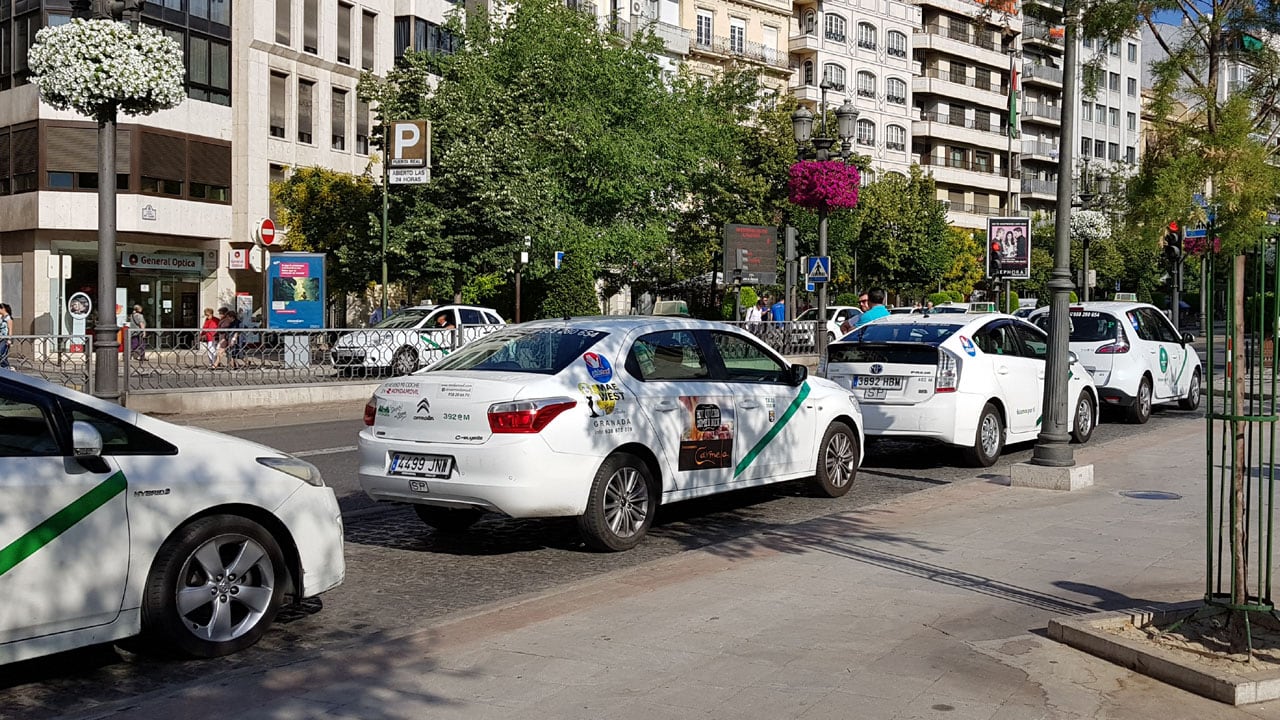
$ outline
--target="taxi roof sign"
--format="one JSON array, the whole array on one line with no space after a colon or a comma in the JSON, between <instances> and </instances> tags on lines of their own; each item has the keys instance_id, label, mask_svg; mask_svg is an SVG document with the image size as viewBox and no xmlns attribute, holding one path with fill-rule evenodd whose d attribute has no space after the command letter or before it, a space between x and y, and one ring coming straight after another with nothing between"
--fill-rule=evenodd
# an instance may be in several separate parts
<instances>
[{"instance_id":1,"label":"taxi roof sign","mask_svg":"<svg viewBox=\"0 0 1280 720\"><path fill-rule=\"evenodd\" d=\"M996 304L993 302L975 302L970 303L969 312L973 314L986 313L992 313L996 312Z\"/></svg>"},{"instance_id":2,"label":"taxi roof sign","mask_svg":"<svg viewBox=\"0 0 1280 720\"><path fill-rule=\"evenodd\" d=\"M1137 302L1137 297L1136 293L1126 292L1117 292L1114 296L1114 300L1119 301Z\"/></svg>"}]
</instances>

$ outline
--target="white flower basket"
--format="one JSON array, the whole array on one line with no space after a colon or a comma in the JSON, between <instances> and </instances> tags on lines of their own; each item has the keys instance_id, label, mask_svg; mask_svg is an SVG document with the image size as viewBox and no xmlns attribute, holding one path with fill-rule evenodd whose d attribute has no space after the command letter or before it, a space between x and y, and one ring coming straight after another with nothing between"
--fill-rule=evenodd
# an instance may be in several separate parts
<instances>
[{"instance_id":1,"label":"white flower basket","mask_svg":"<svg viewBox=\"0 0 1280 720\"><path fill-rule=\"evenodd\" d=\"M1102 242L1111 238L1111 223L1104 212L1093 210L1082 210L1072 213L1070 221L1070 229L1072 238L1082 241Z\"/></svg>"},{"instance_id":2,"label":"white flower basket","mask_svg":"<svg viewBox=\"0 0 1280 720\"><path fill-rule=\"evenodd\" d=\"M128 24L113 21L77 19L60 26L43 28L37 34L28 56L29 65L43 101L57 109L71 109L100 121L113 119L117 110L130 115L147 115L179 105L186 96L183 82L185 73L182 51L178 43L150 27L140 25L135 32Z\"/></svg>"}]
</instances>

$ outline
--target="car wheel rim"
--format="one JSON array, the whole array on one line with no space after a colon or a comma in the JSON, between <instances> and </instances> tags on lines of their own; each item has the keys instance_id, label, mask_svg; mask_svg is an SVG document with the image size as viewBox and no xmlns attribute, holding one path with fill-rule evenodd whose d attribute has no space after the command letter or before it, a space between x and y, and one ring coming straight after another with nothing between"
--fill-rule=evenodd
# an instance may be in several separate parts
<instances>
[{"instance_id":1,"label":"car wheel rim","mask_svg":"<svg viewBox=\"0 0 1280 720\"><path fill-rule=\"evenodd\" d=\"M1151 391L1150 386L1144 383L1140 388L1139 393L1140 412L1144 416L1149 414L1151 406Z\"/></svg>"},{"instance_id":2,"label":"car wheel rim","mask_svg":"<svg viewBox=\"0 0 1280 720\"><path fill-rule=\"evenodd\" d=\"M629 538L639 533L649 513L649 496L647 486L638 470L632 467L624 467L615 472L610 478L606 486L604 502L604 513L606 522L611 531L619 538Z\"/></svg>"},{"instance_id":3,"label":"car wheel rim","mask_svg":"<svg viewBox=\"0 0 1280 720\"><path fill-rule=\"evenodd\" d=\"M836 433L830 440L825 453L824 464L827 477L831 485L836 488L841 488L848 484L854 476L856 460L854 456L853 444L844 433Z\"/></svg>"},{"instance_id":4,"label":"car wheel rim","mask_svg":"<svg viewBox=\"0 0 1280 720\"><path fill-rule=\"evenodd\" d=\"M269 609L275 592L275 568L265 549L255 541L242 535L222 535L206 541L184 563L175 592L175 603L178 614L187 630L204 641L223 642L234 640L251 631L262 619Z\"/></svg>"},{"instance_id":5,"label":"car wheel rim","mask_svg":"<svg viewBox=\"0 0 1280 720\"><path fill-rule=\"evenodd\" d=\"M995 456L997 452L999 444L999 430L997 417L989 414L983 417L981 428L981 443L984 454L989 457Z\"/></svg>"},{"instance_id":6,"label":"car wheel rim","mask_svg":"<svg viewBox=\"0 0 1280 720\"><path fill-rule=\"evenodd\" d=\"M1190 389L1188 396L1189 401L1194 404L1198 404L1200 392L1200 378L1198 374L1195 374L1191 380Z\"/></svg>"},{"instance_id":7,"label":"car wheel rim","mask_svg":"<svg viewBox=\"0 0 1280 720\"><path fill-rule=\"evenodd\" d=\"M1086 437L1090 433L1093 419L1092 409L1089 401L1082 396L1077 409L1076 424L1077 432L1080 437Z\"/></svg>"}]
</instances>

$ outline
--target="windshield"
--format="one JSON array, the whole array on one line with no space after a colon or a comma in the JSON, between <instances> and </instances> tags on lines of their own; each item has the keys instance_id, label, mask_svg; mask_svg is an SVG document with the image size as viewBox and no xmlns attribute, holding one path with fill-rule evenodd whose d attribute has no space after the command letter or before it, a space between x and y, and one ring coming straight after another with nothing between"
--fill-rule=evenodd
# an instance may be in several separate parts
<instances>
[{"instance_id":1,"label":"windshield","mask_svg":"<svg viewBox=\"0 0 1280 720\"><path fill-rule=\"evenodd\" d=\"M961 328L963 324L915 323L886 323L872 323L859 327L844 337L843 342L883 343L890 342L899 342L922 343L937 346Z\"/></svg>"},{"instance_id":2,"label":"windshield","mask_svg":"<svg viewBox=\"0 0 1280 720\"><path fill-rule=\"evenodd\" d=\"M416 327L434 309L405 309L390 316L371 327L379 329L404 329Z\"/></svg>"},{"instance_id":3,"label":"windshield","mask_svg":"<svg viewBox=\"0 0 1280 720\"><path fill-rule=\"evenodd\" d=\"M427 372L464 370L506 372L524 372L550 375L557 374L609 333L603 331L575 328L530 328L517 326L487 335L470 343L431 366Z\"/></svg>"},{"instance_id":4,"label":"windshield","mask_svg":"<svg viewBox=\"0 0 1280 720\"><path fill-rule=\"evenodd\" d=\"M1118 321L1111 315L1095 311L1089 311L1071 310L1069 316L1071 330L1068 342L1109 342L1117 339L1118 333ZM1047 332L1050 330L1050 314L1046 313L1035 317L1035 324Z\"/></svg>"}]
</instances>

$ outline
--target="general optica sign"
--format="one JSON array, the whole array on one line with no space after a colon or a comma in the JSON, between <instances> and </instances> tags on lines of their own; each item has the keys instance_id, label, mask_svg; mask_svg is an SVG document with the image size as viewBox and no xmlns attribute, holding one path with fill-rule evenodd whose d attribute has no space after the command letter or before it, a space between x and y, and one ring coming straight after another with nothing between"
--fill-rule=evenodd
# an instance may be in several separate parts
<instances>
[{"instance_id":1,"label":"general optica sign","mask_svg":"<svg viewBox=\"0 0 1280 720\"><path fill-rule=\"evenodd\" d=\"M272 255L269 263L267 277L267 326L271 328L288 329L319 329L324 327L325 291L325 254L303 253L282 253Z\"/></svg>"}]
</instances>

